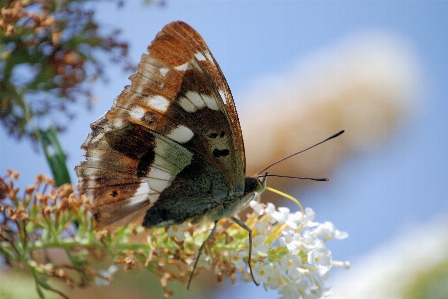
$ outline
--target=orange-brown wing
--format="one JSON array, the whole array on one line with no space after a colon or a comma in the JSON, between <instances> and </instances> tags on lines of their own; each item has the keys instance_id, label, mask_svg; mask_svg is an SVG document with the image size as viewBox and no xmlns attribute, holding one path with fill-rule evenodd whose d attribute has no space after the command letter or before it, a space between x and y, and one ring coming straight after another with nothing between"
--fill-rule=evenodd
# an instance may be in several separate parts
<instances>
[{"instance_id":1,"label":"orange-brown wing","mask_svg":"<svg viewBox=\"0 0 448 299\"><path fill-rule=\"evenodd\" d=\"M165 26L148 48L149 54L144 54L139 64L137 73L131 76L131 85L126 87L106 114L91 125L92 131L82 146L87 159L76 168L80 187L92 203L93 211L99 228L125 224L136 217L140 219L160 198L178 206L181 211L188 200L195 200L197 215L192 212L183 219L197 218L209 208L211 201L218 202L243 193L245 166L244 147L238 118L231 94L224 77L206 44L196 31L183 22L175 22Z\"/></svg>"},{"instance_id":2,"label":"orange-brown wing","mask_svg":"<svg viewBox=\"0 0 448 299\"><path fill-rule=\"evenodd\" d=\"M229 171L233 172L237 169L243 168L243 179L245 175L245 153L242 133L237 112L229 86L219 66L202 37L191 27L187 24L179 21L180 22L174 22L164 27L162 31L167 34L175 36L183 41L192 52L198 63L205 72L204 74L209 81L210 84L215 86L214 91L219 93L219 97L213 97L217 104L221 105L221 100L224 102L224 107L227 113L228 120L232 129L233 137L230 141L235 142L232 146L236 147L235 154L239 154L239 161L235 161L234 168ZM240 185L241 177L235 179ZM188 68L194 67L195 63L193 62ZM238 165L242 162L242 166Z\"/></svg>"}]
</instances>

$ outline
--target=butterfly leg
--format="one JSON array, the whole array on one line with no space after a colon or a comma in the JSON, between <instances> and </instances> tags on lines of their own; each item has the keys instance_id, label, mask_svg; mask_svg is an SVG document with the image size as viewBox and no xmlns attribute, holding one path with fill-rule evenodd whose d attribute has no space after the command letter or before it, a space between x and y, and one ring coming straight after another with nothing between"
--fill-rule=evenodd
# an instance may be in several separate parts
<instances>
[{"instance_id":1,"label":"butterfly leg","mask_svg":"<svg viewBox=\"0 0 448 299\"><path fill-rule=\"evenodd\" d=\"M205 245L211 238L214 234L216 229L217 223L217 221L214 222L214 228L213 226L212 230L209 235L206 239L202 244L199 249L199 251L196 259L194 265L192 272L191 272L187 287L187 289L189 289L191 281L192 281L193 275L198 263L200 256Z\"/></svg>"},{"instance_id":2,"label":"butterfly leg","mask_svg":"<svg viewBox=\"0 0 448 299\"><path fill-rule=\"evenodd\" d=\"M239 225L244 229L248 231L249 235L249 248L248 263L253 282L258 286L259 286L259 283L257 283L254 277L251 265L251 261L252 245L252 231L245 223L238 219L234 217L231 217L232 220Z\"/></svg>"}]
</instances>

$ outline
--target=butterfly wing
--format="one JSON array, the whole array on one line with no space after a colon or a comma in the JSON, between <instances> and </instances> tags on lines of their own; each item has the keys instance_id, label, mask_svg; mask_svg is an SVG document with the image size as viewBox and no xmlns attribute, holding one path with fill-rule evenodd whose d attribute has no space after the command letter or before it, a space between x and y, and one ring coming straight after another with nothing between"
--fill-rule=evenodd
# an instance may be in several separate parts
<instances>
[{"instance_id":1,"label":"butterfly wing","mask_svg":"<svg viewBox=\"0 0 448 299\"><path fill-rule=\"evenodd\" d=\"M139 64L137 73L131 76L131 85L126 87L108 112L91 125L92 131L82 146L87 159L76 167L80 188L90 200L98 228L122 225L136 218L141 221L146 214L144 225L149 226L183 222L190 219L198 219L214 206L231 197L242 194L244 189L245 157L241 131L231 92L221 71L204 41L196 31L183 22L175 22L165 26L148 48L149 54L144 54Z\"/></svg>"}]
</instances>

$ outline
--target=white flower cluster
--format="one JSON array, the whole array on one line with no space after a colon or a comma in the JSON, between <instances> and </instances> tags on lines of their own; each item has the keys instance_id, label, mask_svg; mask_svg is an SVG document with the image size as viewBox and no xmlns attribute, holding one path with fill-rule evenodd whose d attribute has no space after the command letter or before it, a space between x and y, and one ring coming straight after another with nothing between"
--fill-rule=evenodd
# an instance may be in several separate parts
<instances>
[{"instance_id":1,"label":"white flower cluster","mask_svg":"<svg viewBox=\"0 0 448 299\"><path fill-rule=\"evenodd\" d=\"M314 222L315 212L308 207L303 215L300 211L292 214L288 208L281 207L277 209L271 202L265 206L253 200L250 205L259 216L264 215L255 226L257 234L253 237L252 244L253 257L261 256L266 257L264 262L257 262L254 266L253 270L255 278L258 282L262 282L265 289L277 289L282 298L319 298L329 294L330 288L325 287L323 280L327 278L330 268L334 266L348 268L350 263L333 261L331 251L326 247L325 242L331 239L341 240L347 238L349 234L337 230L331 222L320 223ZM248 254L244 251L230 253L231 260L237 269L244 269L246 264L243 260ZM274 254L270 255L270 250L278 250L278 246L286 248L288 253L280 256ZM276 261L274 256L279 257Z\"/></svg>"}]
</instances>

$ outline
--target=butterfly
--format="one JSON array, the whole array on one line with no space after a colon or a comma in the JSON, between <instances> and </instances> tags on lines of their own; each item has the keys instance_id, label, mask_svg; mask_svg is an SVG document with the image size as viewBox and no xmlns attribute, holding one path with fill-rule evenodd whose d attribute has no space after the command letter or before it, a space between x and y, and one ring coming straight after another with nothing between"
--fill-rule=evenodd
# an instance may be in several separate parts
<instances>
[{"instance_id":1,"label":"butterfly","mask_svg":"<svg viewBox=\"0 0 448 299\"><path fill-rule=\"evenodd\" d=\"M190 279L189 284L203 247L215 232L217 222L224 217L229 217L249 233L249 268L254 282L258 285L253 276L251 264L252 230L234 215L264 190L266 181L263 177L245 177L246 164L243 139L240 124L232 95L222 71L202 37L191 27L182 21L167 24L157 35L148 48L148 54L143 54L136 73L130 77L131 82L115 100L111 109L91 125L92 131L82 145L86 159L75 168L81 192L90 200L92 213L98 229L117 227L135 221L148 228L182 223L188 221L195 224L206 218L215 224L208 237L200 248Z\"/></svg>"}]
</instances>

